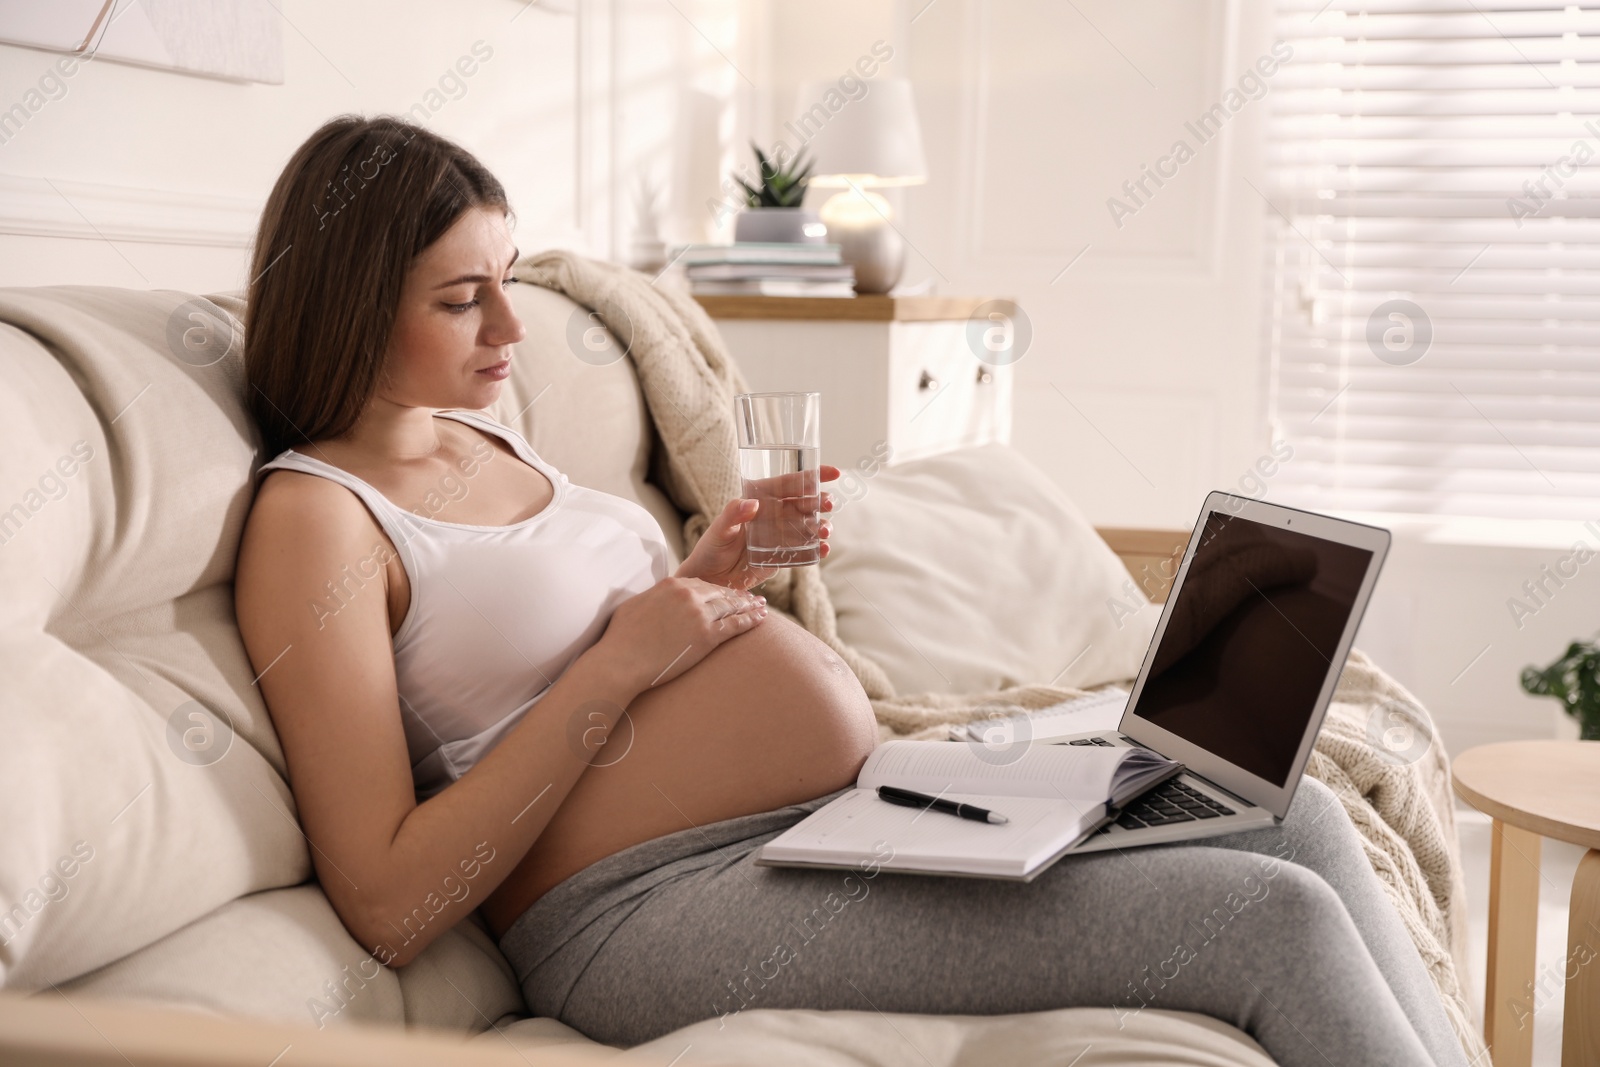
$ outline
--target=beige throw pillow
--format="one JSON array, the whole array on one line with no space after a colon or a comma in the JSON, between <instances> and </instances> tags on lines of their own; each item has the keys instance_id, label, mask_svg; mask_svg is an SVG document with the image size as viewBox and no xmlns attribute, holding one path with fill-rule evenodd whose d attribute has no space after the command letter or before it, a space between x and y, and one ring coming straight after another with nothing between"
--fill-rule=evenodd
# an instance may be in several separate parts
<instances>
[{"instance_id":1,"label":"beige throw pillow","mask_svg":"<svg viewBox=\"0 0 1600 1067\"><path fill-rule=\"evenodd\" d=\"M827 486L836 499L830 550L821 572L837 610L840 637L881 663L900 694L978 692L1029 682L1086 688L1136 676L1160 613L1133 584L1121 562L1049 476L1008 445L992 444L885 467L870 462Z\"/></svg>"}]
</instances>

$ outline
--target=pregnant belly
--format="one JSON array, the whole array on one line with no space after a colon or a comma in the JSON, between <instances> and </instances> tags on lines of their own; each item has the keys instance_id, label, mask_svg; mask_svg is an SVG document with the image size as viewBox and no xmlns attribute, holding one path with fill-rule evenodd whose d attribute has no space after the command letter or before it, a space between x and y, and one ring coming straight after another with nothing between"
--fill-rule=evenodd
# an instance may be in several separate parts
<instances>
[{"instance_id":1,"label":"pregnant belly","mask_svg":"<svg viewBox=\"0 0 1600 1067\"><path fill-rule=\"evenodd\" d=\"M513 874L485 902L483 913L497 937L541 895L573 873L630 845L696 826L815 798L850 784L878 740L870 703L854 674L822 642L783 615L772 613L761 625L721 645L683 675L639 695Z\"/></svg>"}]
</instances>

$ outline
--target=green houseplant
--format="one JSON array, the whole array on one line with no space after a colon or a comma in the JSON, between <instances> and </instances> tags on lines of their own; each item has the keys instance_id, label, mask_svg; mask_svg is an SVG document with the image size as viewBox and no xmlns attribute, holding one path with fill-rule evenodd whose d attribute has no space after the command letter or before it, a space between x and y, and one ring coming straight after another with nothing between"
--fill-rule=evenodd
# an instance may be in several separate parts
<instances>
[{"instance_id":1,"label":"green houseplant","mask_svg":"<svg viewBox=\"0 0 1600 1067\"><path fill-rule=\"evenodd\" d=\"M1542 669L1531 666L1524 668L1521 675L1521 686L1528 693L1538 696L1551 696L1560 700L1567 713L1577 719L1580 725L1580 737L1585 740L1600 740L1600 647L1591 642L1573 642L1559 659Z\"/></svg>"},{"instance_id":2,"label":"green houseplant","mask_svg":"<svg viewBox=\"0 0 1600 1067\"><path fill-rule=\"evenodd\" d=\"M757 144L751 143L757 162L758 184L738 175L733 178L745 197L745 208L735 220L734 240L741 242L821 243L826 237L826 229L816 211L801 207L813 163L804 160L803 152L784 165L768 157Z\"/></svg>"},{"instance_id":3,"label":"green houseplant","mask_svg":"<svg viewBox=\"0 0 1600 1067\"><path fill-rule=\"evenodd\" d=\"M796 208L801 205L812 166L811 162L803 162L804 152L800 153L789 166L781 166L769 159L760 147L752 142L752 148L756 157L761 181L760 186L754 186L736 175L735 180L744 191L750 208Z\"/></svg>"}]
</instances>

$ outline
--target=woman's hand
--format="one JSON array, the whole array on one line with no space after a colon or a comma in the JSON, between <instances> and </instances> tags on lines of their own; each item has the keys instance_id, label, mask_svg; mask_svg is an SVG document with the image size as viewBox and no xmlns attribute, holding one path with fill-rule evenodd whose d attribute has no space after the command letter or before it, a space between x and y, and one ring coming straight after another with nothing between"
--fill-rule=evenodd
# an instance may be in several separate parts
<instances>
[{"instance_id":1,"label":"woman's hand","mask_svg":"<svg viewBox=\"0 0 1600 1067\"><path fill-rule=\"evenodd\" d=\"M674 574L680 577L692 577L737 590L745 590L776 575L778 567L751 565L746 547L745 524L755 518L761 503L755 498L735 497L712 521L687 558ZM830 549L826 539L831 533L831 524L822 520L818 534L821 539L820 555L825 557ZM830 465L820 465L819 472L820 481L832 481L840 476L840 469ZM831 493L821 491L820 512L828 512L834 508ZM769 504L777 501L769 497Z\"/></svg>"},{"instance_id":2,"label":"woman's hand","mask_svg":"<svg viewBox=\"0 0 1600 1067\"><path fill-rule=\"evenodd\" d=\"M760 624L767 614L765 597L692 578L673 576L622 602L613 613L597 647L604 647L639 692L674 678L691 668L721 643Z\"/></svg>"}]
</instances>

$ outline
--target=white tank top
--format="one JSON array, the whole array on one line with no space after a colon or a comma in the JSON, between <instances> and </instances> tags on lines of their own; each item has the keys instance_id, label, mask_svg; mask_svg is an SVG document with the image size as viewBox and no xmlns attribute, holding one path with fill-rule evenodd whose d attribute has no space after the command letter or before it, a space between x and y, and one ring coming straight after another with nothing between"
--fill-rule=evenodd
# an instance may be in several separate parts
<instances>
[{"instance_id":1,"label":"white tank top","mask_svg":"<svg viewBox=\"0 0 1600 1067\"><path fill-rule=\"evenodd\" d=\"M616 606L668 576L670 550L655 518L638 503L575 484L536 454L521 434L473 411L444 411L437 413L504 439L519 458L544 474L552 483L554 498L535 516L510 526L490 527L444 522L402 510L365 481L325 462L289 448L259 469L291 469L328 478L352 490L370 510L398 553L410 583L410 605L392 641L399 703L418 799L431 797L462 776L504 737L583 651L599 640ZM316 614L325 620L368 583L377 583L383 552L328 583L328 596Z\"/></svg>"}]
</instances>

